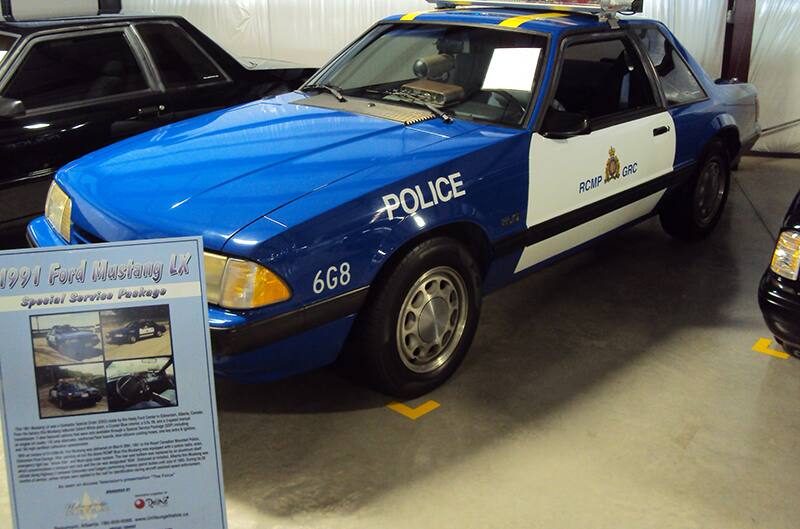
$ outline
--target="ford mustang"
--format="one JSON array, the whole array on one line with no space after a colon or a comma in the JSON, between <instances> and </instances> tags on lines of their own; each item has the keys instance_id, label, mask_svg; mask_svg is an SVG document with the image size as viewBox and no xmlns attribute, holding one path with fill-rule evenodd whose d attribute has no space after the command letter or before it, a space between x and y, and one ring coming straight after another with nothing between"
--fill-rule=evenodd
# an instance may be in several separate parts
<instances>
[{"instance_id":1,"label":"ford mustang","mask_svg":"<svg viewBox=\"0 0 800 529\"><path fill-rule=\"evenodd\" d=\"M99 390L77 381L59 381L54 387L49 390L48 399L62 409L83 407L91 407L102 400L102 396Z\"/></svg>"},{"instance_id":2,"label":"ford mustang","mask_svg":"<svg viewBox=\"0 0 800 529\"><path fill-rule=\"evenodd\" d=\"M48 333L46 337L48 345L55 350L62 352L75 352L93 348L100 343L100 339L94 332L86 331L82 331L69 325L55 325Z\"/></svg>"},{"instance_id":3,"label":"ford mustang","mask_svg":"<svg viewBox=\"0 0 800 529\"><path fill-rule=\"evenodd\" d=\"M378 389L406 399L434 389L454 373L469 349L479 321L482 297L609 233L658 214L666 231L679 239L698 240L711 233L723 213L729 190L731 169L759 136L756 90L748 84L712 80L662 23L613 16L624 2L580 3L580 9L551 11L546 3L486 0L391 17L376 24L296 91L202 116L135 137L82 158L59 171L46 203L46 215L29 224L28 239L35 246L68 245L197 234L204 238L206 285L217 374L249 381L269 380L332 363L344 349Z\"/></svg>"},{"instance_id":4,"label":"ford mustang","mask_svg":"<svg viewBox=\"0 0 800 529\"><path fill-rule=\"evenodd\" d=\"M110 331L107 336L110 343L128 343L132 344L142 339L154 337L161 337L167 330L165 326L152 321L144 320L129 322L126 326Z\"/></svg>"}]
</instances>

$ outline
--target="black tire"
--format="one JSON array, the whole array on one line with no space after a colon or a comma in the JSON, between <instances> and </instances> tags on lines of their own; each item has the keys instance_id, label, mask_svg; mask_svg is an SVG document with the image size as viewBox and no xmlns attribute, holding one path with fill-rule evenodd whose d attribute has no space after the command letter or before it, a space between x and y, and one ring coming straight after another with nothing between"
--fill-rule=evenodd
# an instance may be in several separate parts
<instances>
[{"instance_id":1,"label":"black tire","mask_svg":"<svg viewBox=\"0 0 800 529\"><path fill-rule=\"evenodd\" d=\"M159 330L155 333L156 338L159 338L163 336L163 332Z\"/></svg>"},{"instance_id":2,"label":"black tire","mask_svg":"<svg viewBox=\"0 0 800 529\"><path fill-rule=\"evenodd\" d=\"M663 229L671 236L681 240L691 241L700 240L710 235L717 225L724 211L729 196L731 177L729 154L721 140L714 140L707 148L698 169L686 183L665 199L660 211L660 218ZM719 178L710 188L706 175L714 171L715 166L719 172ZM707 204L707 209L703 209L703 203ZM700 197L705 196L705 201Z\"/></svg>"},{"instance_id":3,"label":"black tire","mask_svg":"<svg viewBox=\"0 0 800 529\"><path fill-rule=\"evenodd\" d=\"M421 243L410 251L384 276L372 287L369 300L361 311L351 339L354 354L368 383L380 391L400 399L412 399L428 393L445 382L458 368L464 359L472 343L479 319L481 306L481 274L475 259L463 245L448 237L435 237ZM447 274L444 279L452 278L454 285L461 280L448 297L452 303L452 292L464 291L466 296L456 295L457 305L465 309L463 319L461 309L455 309L446 320L450 322L456 313L459 331L453 331L443 347L448 352L430 363L444 362L427 372L415 372L408 365L408 355L401 354L400 335L400 311L407 307L407 298L412 296L412 289L427 288L424 278L436 285L446 285L445 281L437 282L437 274ZM416 326L422 330L422 315ZM436 309L428 314L436 314ZM432 300L425 307L431 306Z\"/></svg>"},{"instance_id":4,"label":"black tire","mask_svg":"<svg viewBox=\"0 0 800 529\"><path fill-rule=\"evenodd\" d=\"M137 340L136 336L132 335L128 338L129 344L135 344Z\"/></svg>"}]
</instances>

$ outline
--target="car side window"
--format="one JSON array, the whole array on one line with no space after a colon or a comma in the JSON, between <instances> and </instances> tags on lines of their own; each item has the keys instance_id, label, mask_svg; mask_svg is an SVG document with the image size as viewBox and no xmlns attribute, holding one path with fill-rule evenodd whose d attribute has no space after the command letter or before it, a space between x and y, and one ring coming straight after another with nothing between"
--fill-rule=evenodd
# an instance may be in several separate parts
<instances>
[{"instance_id":1,"label":"car side window","mask_svg":"<svg viewBox=\"0 0 800 529\"><path fill-rule=\"evenodd\" d=\"M582 115L594 122L617 114L645 109L656 105L653 88L638 54L630 41L626 38L611 38L602 40L585 42L578 42L568 45L563 54L559 83L549 113L563 112Z\"/></svg>"},{"instance_id":2,"label":"car side window","mask_svg":"<svg viewBox=\"0 0 800 529\"><path fill-rule=\"evenodd\" d=\"M110 32L48 40L34 44L15 73L5 91L5 97L21 100L28 110L98 99L148 89L148 84L122 30Z\"/></svg>"},{"instance_id":3,"label":"car side window","mask_svg":"<svg viewBox=\"0 0 800 529\"><path fill-rule=\"evenodd\" d=\"M651 60L660 79L668 104L672 106L689 103L705 99L707 95L686 63L683 58L670 41L659 30L651 28L635 31L643 46Z\"/></svg>"},{"instance_id":4,"label":"car side window","mask_svg":"<svg viewBox=\"0 0 800 529\"><path fill-rule=\"evenodd\" d=\"M178 88L186 86L219 82L227 80L221 71L197 44L187 35L183 29L171 24L142 24L137 26L138 31L147 46L167 88Z\"/></svg>"}]
</instances>

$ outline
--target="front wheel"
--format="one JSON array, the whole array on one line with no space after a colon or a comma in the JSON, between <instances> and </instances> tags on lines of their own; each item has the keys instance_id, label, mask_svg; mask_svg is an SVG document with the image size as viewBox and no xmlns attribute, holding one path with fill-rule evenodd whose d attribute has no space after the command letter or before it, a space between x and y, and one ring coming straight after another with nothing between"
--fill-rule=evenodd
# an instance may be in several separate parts
<instances>
[{"instance_id":1,"label":"front wheel","mask_svg":"<svg viewBox=\"0 0 800 529\"><path fill-rule=\"evenodd\" d=\"M466 355L475 334L481 307L480 272L475 260L466 248L452 238L438 237L423 242L408 253L383 280L374 286L368 303L362 310L354 332L354 343L363 362L370 382L380 390L396 397L406 399L415 398L431 391L446 381L457 369Z\"/></svg>"},{"instance_id":2,"label":"front wheel","mask_svg":"<svg viewBox=\"0 0 800 529\"><path fill-rule=\"evenodd\" d=\"M709 236L720 220L727 202L730 188L730 163L728 154L723 143L716 139L708 148L698 171L679 189L664 202L660 214L661 222L665 231L673 237L684 240L699 240Z\"/></svg>"}]
</instances>

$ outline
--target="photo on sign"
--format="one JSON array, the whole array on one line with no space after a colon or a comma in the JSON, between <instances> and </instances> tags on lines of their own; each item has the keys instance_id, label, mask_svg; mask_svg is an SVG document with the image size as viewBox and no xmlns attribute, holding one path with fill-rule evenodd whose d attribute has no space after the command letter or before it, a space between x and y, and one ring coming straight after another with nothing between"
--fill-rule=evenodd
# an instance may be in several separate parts
<instances>
[{"instance_id":1,"label":"photo on sign","mask_svg":"<svg viewBox=\"0 0 800 529\"><path fill-rule=\"evenodd\" d=\"M44 419L49 418L101 413L108 412L108 402L106 396L105 371L103 363L99 363L58 366L45 366L36 368L36 379L40 418Z\"/></svg>"},{"instance_id":2,"label":"photo on sign","mask_svg":"<svg viewBox=\"0 0 800 529\"><path fill-rule=\"evenodd\" d=\"M105 360L110 361L172 356L172 344L169 305L158 305L100 311L100 318L105 344Z\"/></svg>"},{"instance_id":3,"label":"photo on sign","mask_svg":"<svg viewBox=\"0 0 800 529\"><path fill-rule=\"evenodd\" d=\"M35 316L30 317L30 329L34 352L34 362L37 367L43 366L68 365L79 363L103 362L103 344L99 313L95 311L89 312Z\"/></svg>"},{"instance_id":4,"label":"photo on sign","mask_svg":"<svg viewBox=\"0 0 800 529\"><path fill-rule=\"evenodd\" d=\"M173 357L143 358L132 360L119 360L106 362L106 387L108 398L109 412L134 411L178 406L178 399Z\"/></svg>"}]
</instances>

